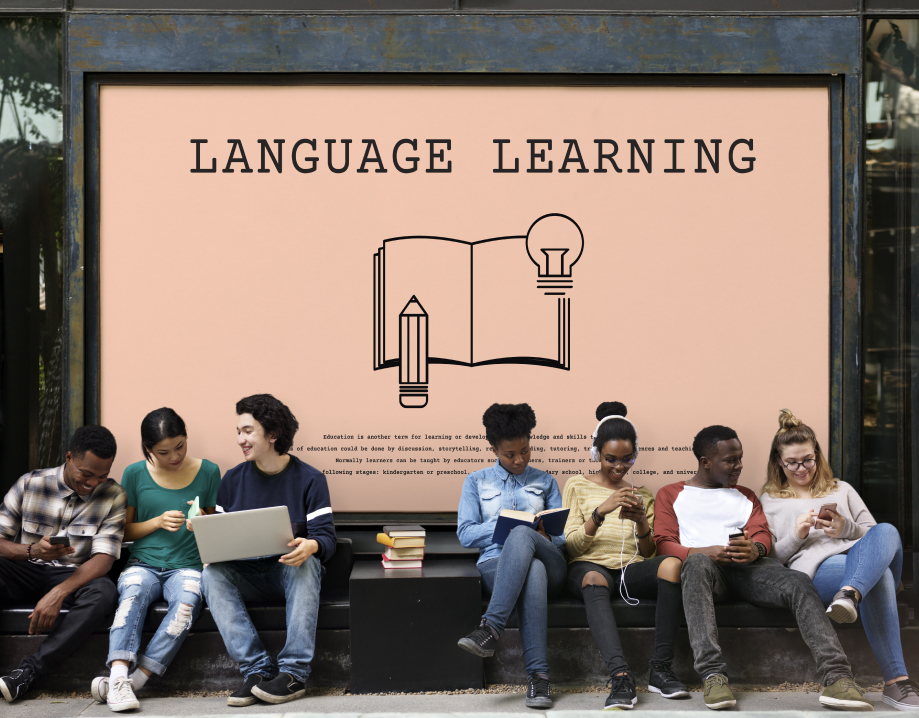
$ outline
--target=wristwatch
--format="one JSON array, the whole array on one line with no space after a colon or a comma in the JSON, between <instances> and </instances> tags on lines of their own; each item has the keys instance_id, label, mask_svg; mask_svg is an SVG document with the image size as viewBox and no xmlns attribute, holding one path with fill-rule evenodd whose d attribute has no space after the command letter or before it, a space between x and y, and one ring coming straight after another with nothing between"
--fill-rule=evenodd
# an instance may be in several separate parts
<instances>
[{"instance_id":1,"label":"wristwatch","mask_svg":"<svg viewBox=\"0 0 919 718\"><path fill-rule=\"evenodd\" d=\"M765 557L767 552L765 546L761 543L755 541L755 545L759 553L758 559Z\"/></svg>"}]
</instances>

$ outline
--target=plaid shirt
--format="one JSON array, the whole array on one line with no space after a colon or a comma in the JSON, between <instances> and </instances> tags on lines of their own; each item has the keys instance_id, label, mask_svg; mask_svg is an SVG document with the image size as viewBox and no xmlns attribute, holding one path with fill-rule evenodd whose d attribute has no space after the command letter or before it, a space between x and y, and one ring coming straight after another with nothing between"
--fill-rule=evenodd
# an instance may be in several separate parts
<instances>
[{"instance_id":1,"label":"plaid shirt","mask_svg":"<svg viewBox=\"0 0 919 718\"><path fill-rule=\"evenodd\" d=\"M33 563L71 567L76 567L96 554L102 553L118 558L121 550L127 504L125 491L113 479L101 483L87 496L81 496L64 482L63 466L33 471L22 476L7 493L0 508L0 538L24 544L36 543L44 536L66 533L75 552L57 561L49 562L33 559Z\"/></svg>"}]
</instances>

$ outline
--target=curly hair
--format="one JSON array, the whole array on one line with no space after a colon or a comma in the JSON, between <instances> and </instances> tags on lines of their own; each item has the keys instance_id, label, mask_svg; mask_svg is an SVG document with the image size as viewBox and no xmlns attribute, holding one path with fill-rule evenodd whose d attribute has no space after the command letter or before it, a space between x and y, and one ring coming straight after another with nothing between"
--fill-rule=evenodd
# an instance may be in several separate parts
<instances>
[{"instance_id":1,"label":"curly hair","mask_svg":"<svg viewBox=\"0 0 919 718\"><path fill-rule=\"evenodd\" d=\"M738 439L738 436L734 430L728 427L720 425L712 425L701 430L695 437L692 446L693 453L698 461L704 456L710 458L717 450L717 444L722 441Z\"/></svg>"},{"instance_id":2,"label":"curly hair","mask_svg":"<svg viewBox=\"0 0 919 718\"><path fill-rule=\"evenodd\" d=\"M286 454L292 446L294 437L299 428L299 423L288 407L270 394L257 394L239 400L236 404L236 413L240 415L248 413L262 426L266 437L275 436L274 450L280 455Z\"/></svg>"},{"instance_id":3,"label":"curly hair","mask_svg":"<svg viewBox=\"0 0 919 718\"><path fill-rule=\"evenodd\" d=\"M637 450L637 436L635 428L632 423L623 419L612 419L599 426L596 436L592 443L599 451L608 441L623 440L629 441L633 447L633 451ZM596 417L599 422L609 416L619 416L626 417L628 408L620 402L602 402L596 410Z\"/></svg>"},{"instance_id":4,"label":"curly hair","mask_svg":"<svg viewBox=\"0 0 919 718\"><path fill-rule=\"evenodd\" d=\"M72 437L68 450L74 458L83 458L88 450L100 459L109 459L115 457L117 450L116 440L110 430L103 426L93 425L89 425L77 428Z\"/></svg>"},{"instance_id":5,"label":"curly hair","mask_svg":"<svg viewBox=\"0 0 919 718\"><path fill-rule=\"evenodd\" d=\"M495 403L486 410L483 416L483 422L486 432L486 438L490 445L496 448L500 442L525 437L529 439L532 430L536 425L535 413L528 404L499 404Z\"/></svg>"},{"instance_id":6,"label":"curly hair","mask_svg":"<svg viewBox=\"0 0 919 718\"><path fill-rule=\"evenodd\" d=\"M825 497L838 490L838 481L834 479L832 470L823 453L814 431L799 419L788 409L781 409L779 417L779 429L773 439L767 466L767 480L762 491L775 498L794 498L798 496L797 491L788 483L781 458L781 449L786 446L810 443L814 446L816 461L816 470L808 490L813 498Z\"/></svg>"}]
</instances>

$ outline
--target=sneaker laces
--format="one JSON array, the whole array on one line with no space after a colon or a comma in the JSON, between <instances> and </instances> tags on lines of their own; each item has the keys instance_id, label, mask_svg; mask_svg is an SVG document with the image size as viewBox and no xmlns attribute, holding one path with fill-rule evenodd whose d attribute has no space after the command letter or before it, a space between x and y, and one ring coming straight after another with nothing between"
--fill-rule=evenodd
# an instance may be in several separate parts
<instances>
[{"instance_id":1,"label":"sneaker laces","mask_svg":"<svg viewBox=\"0 0 919 718\"><path fill-rule=\"evenodd\" d=\"M493 639L494 635L483 617L479 626L472 632L471 637L474 642L481 646L485 644L489 639Z\"/></svg>"},{"instance_id":2,"label":"sneaker laces","mask_svg":"<svg viewBox=\"0 0 919 718\"><path fill-rule=\"evenodd\" d=\"M851 679L842 679L839 683L840 687L845 691L850 688L854 688L858 692L860 696L864 696L865 690L863 689L856 683Z\"/></svg>"},{"instance_id":3,"label":"sneaker laces","mask_svg":"<svg viewBox=\"0 0 919 718\"><path fill-rule=\"evenodd\" d=\"M550 680L534 675L530 676L529 685L529 697L532 698L538 693L543 693L548 695L550 688Z\"/></svg>"},{"instance_id":4,"label":"sneaker laces","mask_svg":"<svg viewBox=\"0 0 919 718\"><path fill-rule=\"evenodd\" d=\"M607 681L607 687L611 687L611 694L615 693L623 689L623 684L627 684L634 682L630 673L626 673L611 675Z\"/></svg>"},{"instance_id":5,"label":"sneaker laces","mask_svg":"<svg viewBox=\"0 0 919 718\"><path fill-rule=\"evenodd\" d=\"M725 675L721 674L716 674L705 680L706 685L710 684L714 685L723 686L728 684L728 679Z\"/></svg>"},{"instance_id":6,"label":"sneaker laces","mask_svg":"<svg viewBox=\"0 0 919 718\"><path fill-rule=\"evenodd\" d=\"M128 698L128 692L133 693L131 690L131 686L133 683L132 679L119 677L110 682L108 697L114 699L115 702Z\"/></svg>"},{"instance_id":7,"label":"sneaker laces","mask_svg":"<svg viewBox=\"0 0 919 718\"><path fill-rule=\"evenodd\" d=\"M662 678L666 681L681 682L679 678L672 669L670 664L661 664L651 663L652 667L658 674Z\"/></svg>"},{"instance_id":8,"label":"sneaker laces","mask_svg":"<svg viewBox=\"0 0 919 718\"><path fill-rule=\"evenodd\" d=\"M919 684L915 681L907 678L892 684L900 687L905 697L911 694L919 697Z\"/></svg>"}]
</instances>

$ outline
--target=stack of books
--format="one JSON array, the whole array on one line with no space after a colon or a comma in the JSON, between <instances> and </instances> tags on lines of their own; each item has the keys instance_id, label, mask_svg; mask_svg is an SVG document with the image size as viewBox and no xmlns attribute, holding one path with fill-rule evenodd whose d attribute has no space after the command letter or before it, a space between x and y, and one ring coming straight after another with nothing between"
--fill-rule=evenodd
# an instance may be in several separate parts
<instances>
[{"instance_id":1,"label":"stack of books","mask_svg":"<svg viewBox=\"0 0 919 718\"><path fill-rule=\"evenodd\" d=\"M383 533L377 534L377 541L385 547L382 557L382 564L385 569L408 569L421 568L424 554L425 536L425 531L421 525L394 525L383 527Z\"/></svg>"}]
</instances>

